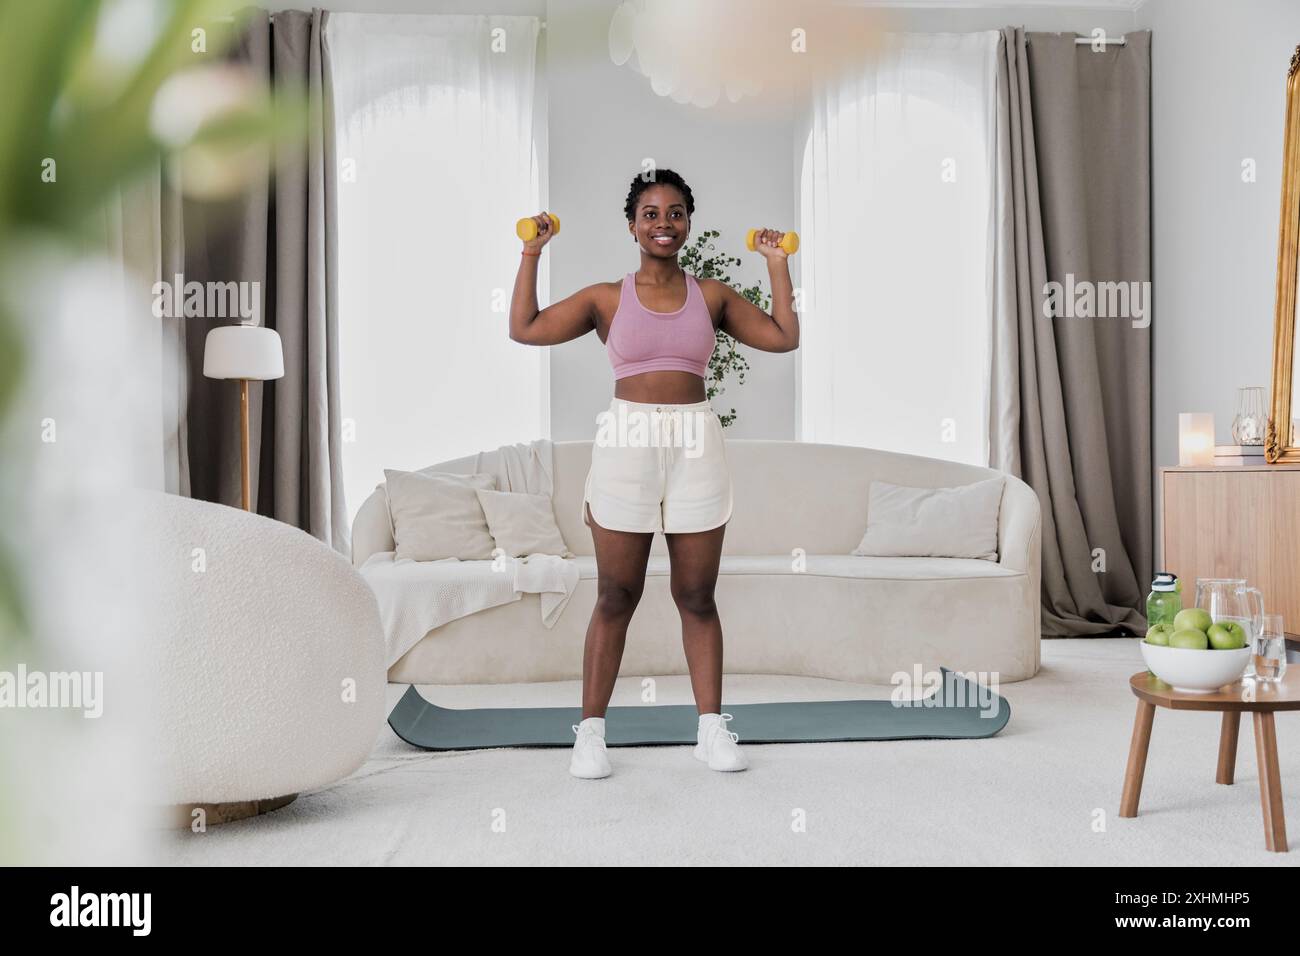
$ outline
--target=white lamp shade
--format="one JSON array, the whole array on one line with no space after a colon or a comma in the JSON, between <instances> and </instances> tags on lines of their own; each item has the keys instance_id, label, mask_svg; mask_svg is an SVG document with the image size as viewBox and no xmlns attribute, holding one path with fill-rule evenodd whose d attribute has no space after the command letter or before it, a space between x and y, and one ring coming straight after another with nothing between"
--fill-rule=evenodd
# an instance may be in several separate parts
<instances>
[{"instance_id":1,"label":"white lamp shade","mask_svg":"<svg viewBox=\"0 0 1300 956\"><path fill-rule=\"evenodd\" d=\"M260 326L234 325L214 328L206 335L203 374L208 378L231 379L268 380L281 378L284 374L282 342L277 332Z\"/></svg>"}]
</instances>

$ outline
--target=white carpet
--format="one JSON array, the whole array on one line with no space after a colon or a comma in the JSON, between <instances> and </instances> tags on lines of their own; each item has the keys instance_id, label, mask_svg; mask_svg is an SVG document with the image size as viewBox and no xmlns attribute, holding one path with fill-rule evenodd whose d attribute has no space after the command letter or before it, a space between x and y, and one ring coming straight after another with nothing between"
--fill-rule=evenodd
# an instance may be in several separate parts
<instances>
[{"instance_id":1,"label":"white carpet","mask_svg":"<svg viewBox=\"0 0 1300 956\"><path fill-rule=\"evenodd\" d=\"M1117 812L1136 702L1127 685L1128 676L1143 668L1135 640L1043 641L1043 668L1037 678L1000 687L1013 712L1003 732L990 739L749 746L750 770L733 774L711 772L684 747L610 748L613 777L586 782L568 776L566 749L522 749L432 754L412 749L385 728L370 760L353 776L270 814L210 829L204 834L166 833L157 835L157 862L186 865L454 864L459 865L718 864L1057 865L1289 865L1300 855L1265 852L1250 718L1243 719L1235 785L1214 783L1220 715L1157 711L1139 818L1120 819ZM455 707L575 705L578 683L559 684L421 688L434 703ZM738 676L726 679L726 702L889 696L889 689L806 679ZM1300 714L1278 716L1280 759L1293 843L1300 839ZM659 679L659 703L690 703L686 677ZM639 678L620 679L613 704L639 704ZM390 705L406 686L389 685ZM806 832L794 832L796 814L806 820Z\"/></svg>"}]
</instances>

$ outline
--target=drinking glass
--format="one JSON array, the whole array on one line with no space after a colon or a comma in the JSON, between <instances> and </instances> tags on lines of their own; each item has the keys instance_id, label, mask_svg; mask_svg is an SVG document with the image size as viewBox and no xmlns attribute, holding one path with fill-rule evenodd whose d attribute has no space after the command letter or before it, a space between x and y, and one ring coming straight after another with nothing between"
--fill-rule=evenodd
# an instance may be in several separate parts
<instances>
[{"instance_id":1,"label":"drinking glass","mask_svg":"<svg viewBox=\"0 0 1300 956\"><path fill-rule=\"evenodd\" d=\"M1253 644L1254 675L1256 680L1268 682L1280 681L1285 673L1287 664L1285 636L1282 616L1278 614L1264 614L1260 631Z\"/></svg>"}]
</instances>

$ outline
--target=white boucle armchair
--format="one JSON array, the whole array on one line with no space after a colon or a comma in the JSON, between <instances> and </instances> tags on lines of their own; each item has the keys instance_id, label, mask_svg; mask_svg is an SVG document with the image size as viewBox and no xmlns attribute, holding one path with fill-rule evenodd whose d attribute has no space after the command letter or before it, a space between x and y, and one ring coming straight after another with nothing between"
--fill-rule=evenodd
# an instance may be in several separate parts
<instances>
[{"instance_id":1,"label":"white boucle armchair","mask_svg":"<svg viewBox=\"0 0 1300 956\"><path fill-rule=\"evenodd\" d=\"M153 492L146 503L148 560L157 590L157 612L148 616L156 674L150 732L158 803L174 806L219 805L217 822L281 805L294 795L328 785L354 772L370 754L385 717L384 643L374 594L345 558L310 535L283 523L225 506Z\"/></svg>"}]
</instances>

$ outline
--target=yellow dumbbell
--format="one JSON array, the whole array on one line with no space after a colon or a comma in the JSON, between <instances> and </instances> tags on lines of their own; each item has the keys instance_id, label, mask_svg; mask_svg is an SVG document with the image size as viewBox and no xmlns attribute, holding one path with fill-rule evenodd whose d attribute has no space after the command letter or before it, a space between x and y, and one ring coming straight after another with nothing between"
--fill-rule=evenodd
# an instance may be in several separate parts
<instances>
[{"instance_id":1,"label":"yellow dumbbell","mask_svg":"<svg viewBox=\"0 0 1300 956\"><path fill-rule=\"evenodd\" d=\"M531 241L538 236L538 223L532 217L519 219L516 225L516 235L525 242ZM552 213L546 213L554 227L554 234L558 235L560 231L560 220L558 216Z\"/></svg>"},{"instance_id":2,"label":"yellow dumbbell","mask_svg":"<svg viewBox=\"0 0 1300 956\"><path fill-rule=\"evenodd\" d=\"M785 232L782 236L779 246L789 255L793 255L799 249L799 238L796 232ZM747 248L751 251L756 251L755 239L758 229L750 229L747 234L746 243Z\"/></svg>"}]
</instances>

